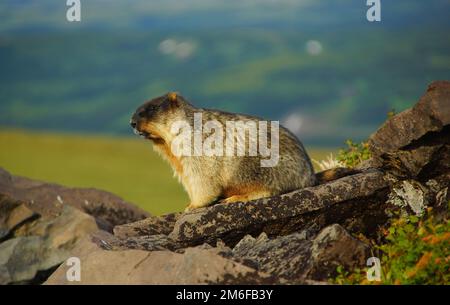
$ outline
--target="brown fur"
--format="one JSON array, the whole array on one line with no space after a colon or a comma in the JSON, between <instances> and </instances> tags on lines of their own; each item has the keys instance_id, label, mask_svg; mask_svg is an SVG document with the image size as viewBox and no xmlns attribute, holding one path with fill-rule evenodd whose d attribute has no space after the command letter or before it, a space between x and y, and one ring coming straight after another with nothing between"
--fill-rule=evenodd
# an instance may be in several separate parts
<instances>
[{"instance_id":1,"label":"brown fur","mask_svg":"<svg viewBox=\"0 0 450 305\"><path fill-rule=\"evenodd\" d=\"M318 184L323 184L347 176L359 173L360 171L348 168L347 168L340 167L336 168L325 170L316 174L316 179L317 177Z\"/></svg>"},{"instance_id":2,"label":"brown fur","mask_svg":"<svg viewBox=\"0 0 450 305\"><path fill-rule=\"evenodd\" d=\"M181 176L183 173L183 167L181 162L180 159L173 154L169 146L163 141L154 141L155 145L157 145L160 149L162 154L170 164L177 174Z\"/></svg>"},{"instance_id":3,"label":"brown fur","mask_svg":"<svg viewBox=\"0 0 450 305\"><path fill-rule=\"evenodd\" d=\"M261 185L234 185L236 186L231 186L226 188L223 190L223 194L224 198L241 195L250 194L261 192L266 192L266 189Z\"/></svg>"}]
</instances>

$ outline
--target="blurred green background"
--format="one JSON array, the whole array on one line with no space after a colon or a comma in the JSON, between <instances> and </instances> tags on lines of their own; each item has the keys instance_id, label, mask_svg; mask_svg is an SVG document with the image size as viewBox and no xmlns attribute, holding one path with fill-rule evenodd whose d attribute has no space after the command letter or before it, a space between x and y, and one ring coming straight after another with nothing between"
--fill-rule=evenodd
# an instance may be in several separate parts
<instances>
[{"instance_id":1,"label":"blurred green background","mask_svg":"<svg viewBox=\"0 0 450 305\"><path fill-rule=\"evenodd\" d=\"M0 165L13 173L74 186L97 187L112 191L156 214L182 209L188 199L168 168L152 151L149 143L132 138L128 122L135 108L147 99L172 91L178 91L195 105L257 115L270 119L279 120L299 136L315 159L323 158L325 153L336 149L348 138L363 140L382 123L391 109L400 111L414 104L432 80L450 79L450 0L382 1L382 22L372 24L366 20L366 1L354 0L244 0L151 0L107 1L97 0L81 1L81 22L67 22L65 1L43 0L1 0L0 8Z\"/></svg>"}]
</instances>

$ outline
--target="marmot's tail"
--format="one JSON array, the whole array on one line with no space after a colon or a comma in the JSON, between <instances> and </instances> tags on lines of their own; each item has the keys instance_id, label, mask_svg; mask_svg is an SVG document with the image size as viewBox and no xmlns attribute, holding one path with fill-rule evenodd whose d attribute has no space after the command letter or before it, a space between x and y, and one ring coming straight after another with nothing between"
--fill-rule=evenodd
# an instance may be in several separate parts
<instances>
[{"instance_id":1,"label":"marmot's tail","mask_svg":"<svg viewBox=\"0 0 450 305\"><path fill-rule=\"evenodd\" d=\"M317 184L322 184L347 176L359 173L360 171L354 169L341 167L337 167L339 168L335 168L322 171L318 173L316 173Z\"/></svg>"}]
</instances>

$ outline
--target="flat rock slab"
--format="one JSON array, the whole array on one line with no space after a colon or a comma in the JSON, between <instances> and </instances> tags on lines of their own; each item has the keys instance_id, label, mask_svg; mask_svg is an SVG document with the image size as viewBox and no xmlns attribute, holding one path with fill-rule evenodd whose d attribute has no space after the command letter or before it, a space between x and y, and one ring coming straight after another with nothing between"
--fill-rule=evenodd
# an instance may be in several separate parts
<instances>
[{"instance_id":1,"label":"flat rock slab","mask_svg":"<svg viewBox=\"0 0 450 305\"><path fill-rule=\"evenodd\" d=\"M167 250L175 251L183 247L183 245L173 242L167 235L159 234L157 235L139 236L129 237L121 239L116 239L110 243L113 249L136 249L148 251Z\"/></svg>"},{"instance_id":2,"label":"flat rock slab","mask_svg":"<svg viewBox=\"0 0 450 305\"><path fill-rule=\"evenodd\" d=\"M135 222L122 225L116 226L113 231L115 236L122 239L130 237L157 235L163 234L167 235L171 233L174 227L175 223L182 214L183 213L173 213L157 217L153 216L149 217L145 219Z\"/></svg>"},{"instance_id":3,"label":"flat rock slab","mask_svg":"<svg viewBox=\"0 0 450 305\"><path fill-rule=\"evenodd\" d=\"M271 282L270 277L253 269L223 257L210 250L198 248L187 248L182 254L168 251L118 250L112 251L105 248L106 240L114 238L110 236L96 237L91 236L79 244L78 250L72 254L80 259L82 272L80 281L69 281L66 275L69 268L66 264L62 264L50 277L44 284L169 284L266 284Z\"/></svg>"},{"instance_id":4,"label":"flat rock slab","mask_svg":"<svg viewBox=\"0 0 450 305\"><path fill-rule=\"evenodd\" d=\"M335 205L339 203L345 204L345 202L358 198L367 197L388 186L381 171L373 170L367 172L342 178L327 184L310 187L279 196L261 199L246 203L218 204L211 207L199 209L183 215L176 221L173 232L168 236L176 242L194 245L207 241L213 241L221 238L226 235L234 234L243 237L242 232L251 232L256 233L254 229L267 223L294 218Z\"/></svg>"}]
</instances>

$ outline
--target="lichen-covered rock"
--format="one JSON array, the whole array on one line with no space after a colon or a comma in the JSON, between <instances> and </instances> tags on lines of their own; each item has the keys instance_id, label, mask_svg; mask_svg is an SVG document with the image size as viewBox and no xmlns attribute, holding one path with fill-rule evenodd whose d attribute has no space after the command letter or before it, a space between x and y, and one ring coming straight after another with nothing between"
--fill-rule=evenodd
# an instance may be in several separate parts
<instances>
[{"instance_id":1,"label":"lichen-covered rock","mask_svg":"<svg viewBox=\"0 0 450 305\"><path fill-rule=\"evenodd\" d=\"M405 211L408 206L412 211L412 212L418 216L422 215L429 204L427 188L420 183L414 180L404 180L394 185L388 199L388 203L390 203L394 205L405 209Z\"/></svg>"},{"instance_id":2,"label":"lichen-covered rock","mask_svg":"<svg viewBox=\"0 0 450 305\"><path fill-rule=\"evenodd\" d=\"M176 222L181 215L181 213L173 213L165 215L158 217L152 216L142 220L114 227L114 233L118 238L122 238L153 235L163 234L167 235L171 233Z\"/></svg>"},{"instance_id":3,"label":"lichen-covered rock","mask_svg":"<svg viewBox=\"0 0 450 305\"><path fill-rule=\"evenodd\" d=\"M270 235L280 233L281 229L285 235L300 230L302 224L296 223L300 226L290 226L295 219L308 219L314 212L327 211L336 205L345 206L349 201L369 197L382 190L388 186L381 172L375 170L342 178L329 183L303 189L279 196L261 199L246 203L218 204L211 207L199 209L184 214L176 221L173 232L169 235L174 241L191 245L199 244L205 241L213 242L219 238L230 242L238 240L247 233L256 234L264 232ZM330 216L331 223L324 223L322 227L337 221ZM275 222L280 226L268 226ZM361 205L365 204L366 200L361 200Z\"/></svg>"},{"instance_id":4,"label":"lichen-covered rock","mask_svg":"<svg viewBox=\"0 0 450 305\"><path fill-rule=\"evenodd\" d=\"M176 243L166 235L162 234L157 234L153 235L149 235L129 237L121 239L116 239L111 245L116 249L136 249L149 251L164 250L170 250L174 251L184 247L182 246L184 245Z\"/></svg>"}]
</instances>

